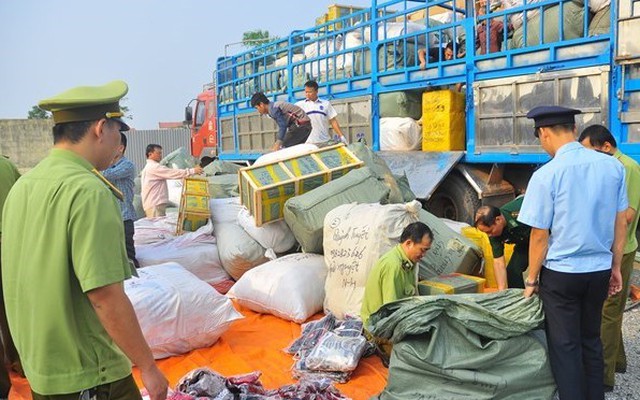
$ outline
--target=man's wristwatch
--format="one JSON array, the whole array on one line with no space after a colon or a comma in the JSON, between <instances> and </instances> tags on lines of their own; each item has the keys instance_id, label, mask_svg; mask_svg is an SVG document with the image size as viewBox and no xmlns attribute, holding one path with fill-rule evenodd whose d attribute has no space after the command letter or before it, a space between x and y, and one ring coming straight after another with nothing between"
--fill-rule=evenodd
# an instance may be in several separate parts
<instances>
[{"instance_id":1,"label":"man's wristwatch","mask_svg":"<svg viewBox=\"0 0 640 400\"><path fill-rule=\"evenodd\" d=\"M539 281L537 280L536 280L532 282L528 281L528 279L527 279L524 281L525 287L537 287L539 285Z\"/></svg>"}]
</instances>

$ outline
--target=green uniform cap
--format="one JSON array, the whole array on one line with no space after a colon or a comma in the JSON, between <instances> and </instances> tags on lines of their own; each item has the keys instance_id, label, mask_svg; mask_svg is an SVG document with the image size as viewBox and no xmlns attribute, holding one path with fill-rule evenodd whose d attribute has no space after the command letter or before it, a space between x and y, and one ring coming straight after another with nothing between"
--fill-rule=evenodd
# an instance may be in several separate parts
<instances>
[{"instance_id":1,"label":"green uniform cap","mask_svg":"<svg viewBox=\"0 0 640 400\"><path fill-rule=\"evenodd\" d=\"M92 121L107 118L118 121L121 125L121 131L129 130L129 126L121 119L123 115L118 101L128 93L128 86L124 81L116 80L101 86L81 86L70 89L53 97L40 101L38 105L41 108L52 112L54 123L58 124L71 122Z\"/></svg>"}]
</instances>

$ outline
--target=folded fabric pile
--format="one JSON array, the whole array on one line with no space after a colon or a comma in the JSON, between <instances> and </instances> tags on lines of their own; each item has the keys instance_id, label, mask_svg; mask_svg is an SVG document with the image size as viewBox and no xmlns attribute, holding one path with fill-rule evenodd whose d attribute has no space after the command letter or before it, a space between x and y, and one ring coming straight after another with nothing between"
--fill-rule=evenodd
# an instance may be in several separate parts
<instances>
[{"instance_id":1,"label":"folded fabric pile","mask_svg":"<svg viewBox=\"0 0 640 400\"><path fill-rule=\"evenodd\" d=\"M363 328L362 322L358 319L350 318L343 320L336 319L334 315L329 313L323 319L307 323L302 325L302 334L284 351L294 355L295 361L293 369L294 379L329 379L337 382L344 383L348 381L352 373L356 368L360 359L368 348L368 343L362 334Z\"/></svg>"}]
</instances>

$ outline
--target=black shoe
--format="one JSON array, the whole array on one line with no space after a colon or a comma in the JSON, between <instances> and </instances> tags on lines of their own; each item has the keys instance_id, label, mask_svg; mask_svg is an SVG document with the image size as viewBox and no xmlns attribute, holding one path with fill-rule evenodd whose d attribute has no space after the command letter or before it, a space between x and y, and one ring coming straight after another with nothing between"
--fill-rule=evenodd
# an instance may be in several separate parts
<instances>
[{"instance_id":1,"label":"black shoe","mask_svg":"<svg viewBox=\"0 0 640 400\"><path fill-rule=\"evenodd\" d=\"M613 392L614 388L613 386L606 385L602 385L604 386L604 392L606 392L604 393Z\"/></svg>"},{"instance_id":2,"label":"black shoe","mask_svg":"<svg viewBox=\"0 0 640 400\"><path fill-rule=\"evenodd\" d=\"M618 373L625 374L627 370L627 367L625 366L618 366L618 364L615 368L615 372Z\"/></svg>"}]
</instances>

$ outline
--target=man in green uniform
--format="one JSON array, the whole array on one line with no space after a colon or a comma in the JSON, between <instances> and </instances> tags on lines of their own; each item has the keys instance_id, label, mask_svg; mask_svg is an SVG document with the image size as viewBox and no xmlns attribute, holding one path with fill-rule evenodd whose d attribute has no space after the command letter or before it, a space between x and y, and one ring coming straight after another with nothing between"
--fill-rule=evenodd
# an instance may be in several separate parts
<instances>
[{"instance_id":1,"label":"man in green uniform","mask_svg":"<svg viewBox=\"0 0 640 400\"><path fill-rule=\"evenodd\" d=\"M52 111L55 125L53 129L54 147L49 155L15 184L5 203L2 225L2 280L9 327L35 399L136 399L141 397L131 374L131 362L138 366L144 384L153 400L166 399L167 381L155 364L152 354L143 336L133 308L123 289L123 281L131 275L125 247L124 232L117 200L122 194L97 172L107 168L115 156L120 140L120 131L130 129L121 119L119 100L129 91L125 82L115 81L103 86L75 88L38 103L41 108Z\"/></svg>"},{"instance_id":2,"label":"man in green uniform","mask_svg":"<svg viewBox=\"0 0 640 400\"><path fill-rule=\"evenodd\" d=\"M530 227L517 221L518 216L524 197L521 196L499 208L492 206L483 206L478 209L475 218L475 227L488 235L492 249L494 261L494 271L499 291L508 288L524 288L523 273L528 268L528 260L529 240L531 229ZM514 244L514 251L509 263L505 269L504 244Z\"/></svg>"},{"instance_id":3,"label":"man in green uniform","mask_svg":"<svg viewBox=\"0 0 640 400\"><path fill-rule=\"evenodd\" d=\"M17 362L17 356L15 348L8 329L4 304L4 298L1 285L1 275L0 278L0 338L2 342L2 348L0 351L0 398L7 399L11 386L9 376L4 364ZM2 222L2 209L9 191L18 179L20 175L14 164L10 162L7 158L0 156L0 243L2 238L2 232L1 228ZM0 261L0 272L2 270Z\"/></svg>"},{"instance_id":4,"label":"man in green uniform","mask_svg":"<svg viewBox=\"0 0 640 400\"><path fill-rule=\"evenodd\" d=\"M386 253L380 258L367 277L361 311L361 317L365 326L370 316L386 303L416 295L417 291L415 267L430 248L433 240L433 234L429 227L421 222L415 222L408 225L402 232L399 244Z\"/></svg>"},{"instance_id":5,"label":"man in green uniform","mask_svg":"<svg viewBox=\"0 0 640 400\"><path fill-rule=\"evenodd\" d=\"M605 391L612 391L615 383L615 372L626 372L627 362L622 337L622 321L626 300L629 295L631 277L635 255L638 248L636 232L640 215L638 211L640 207L640 165L635 161L617 149L617 144L615 139L607 128L601 125L593 125L588 127L581 133L579 140L584 146L613 156L623 164L625 171L626 186L629 206L625 213L628 227L621 266L622 284L622 290L616 294L609 297L605 300L602 311L601 338L603 347L604 365L604 379Z\"/></svg>"}]
</instances>

